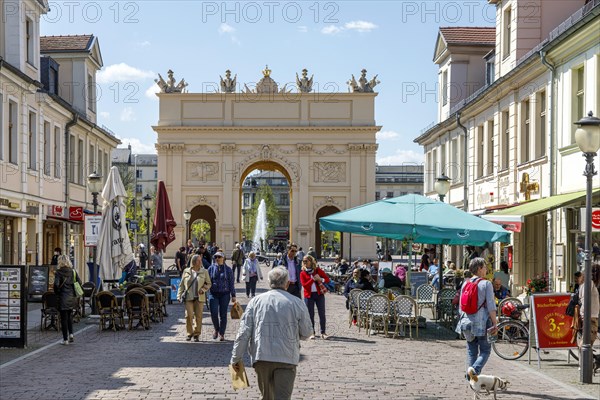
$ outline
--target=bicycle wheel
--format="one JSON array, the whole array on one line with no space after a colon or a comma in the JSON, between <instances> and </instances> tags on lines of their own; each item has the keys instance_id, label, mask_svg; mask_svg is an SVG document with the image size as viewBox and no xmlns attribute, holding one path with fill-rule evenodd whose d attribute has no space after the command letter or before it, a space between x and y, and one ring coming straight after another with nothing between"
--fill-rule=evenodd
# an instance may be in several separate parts
<instances>
[{"instance_id":1,"label":"bicycle wheel","mask_svg":"<svg viewBox=\"0 0 600 400\"><path fill-rule=\"evenodd\" d=\"M500 357L507 360L516 360L523 356L527 351L529 347L529 332L526 326L519 322L514 320L509 320L500 323L498 326L498 336L496 342L492 343L492 347L495 353Z\"/></svg>"}]
</instances>

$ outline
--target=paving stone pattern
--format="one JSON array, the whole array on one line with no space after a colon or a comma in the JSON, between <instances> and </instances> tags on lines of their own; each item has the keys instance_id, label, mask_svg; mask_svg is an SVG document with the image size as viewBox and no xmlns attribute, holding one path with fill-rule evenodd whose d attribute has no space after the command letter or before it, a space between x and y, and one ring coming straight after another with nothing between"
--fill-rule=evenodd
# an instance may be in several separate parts
<instances>
[{"instance_id":1,"label":"paving stone pattern","mask_svg":"<svg viewBox=\"0 0 600 400\"><path fill-rule=\"evenodd\" d=\"M150 330L99 332L96 327L84 330L75 337L75 343L68 346L56 345L0 369L0 391L2 399L33 400L168 399L176 400L197 399L256 399L260 397L253 368L247 368L251 388L236 392L231 387L227 368L238 321L230 321L224 342L213 341L209 314L205 308L203 331L200 343L186 342L182 304L169 305L169 317L161 324L153 323ZM342 296L327 294L328 334L333 336L327 341L319 339L302 343L301 356L293 398L298 399L469 399L474 396L463 377L465 365L465 342L451 339L452 333L429 323L427 329L421 329L420 339L386 338L381 335L368 336L364 330L359 333L356 327L348 327L347 314ZM485 371L508 379L511 383L509 390L498 395L498 399L546 399L550 400L596 398L595 392L600 393L600 385L579 386L562 383L520 363L505 361L492 354ZM243 283L237 285L239 302L247 304ZM261 281L258 292L266 291L266 281ZM50 334L44 334L44 343L49 342ZM57 342L60 336L54 332L54 338Z\"/></svg>"}]
</instances>

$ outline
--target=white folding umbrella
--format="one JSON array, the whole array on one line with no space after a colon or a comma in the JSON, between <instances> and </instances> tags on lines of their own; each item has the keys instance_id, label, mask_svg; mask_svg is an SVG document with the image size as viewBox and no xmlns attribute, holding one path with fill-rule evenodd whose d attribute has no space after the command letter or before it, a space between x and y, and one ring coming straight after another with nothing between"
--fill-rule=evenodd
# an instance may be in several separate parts
<instances>
[{"instance_id":1,"label":"white folding umbrella","mask_svg":"<svg viewBox=\"0 0 600 400\"><path fill-rule=\"evenodd\" d=\"M125 217L126 211L125 201L127 194L123 184L117 167L113 166L110 171L108 178L101 194L104 200L102 211L102 221L100 227L100 234L98 244L98 262L100 266L100 277L104 280L111 280L120 278L122 269L126 265L135 259L134 257L127 229Z\"/></svg>"}]
</instances>

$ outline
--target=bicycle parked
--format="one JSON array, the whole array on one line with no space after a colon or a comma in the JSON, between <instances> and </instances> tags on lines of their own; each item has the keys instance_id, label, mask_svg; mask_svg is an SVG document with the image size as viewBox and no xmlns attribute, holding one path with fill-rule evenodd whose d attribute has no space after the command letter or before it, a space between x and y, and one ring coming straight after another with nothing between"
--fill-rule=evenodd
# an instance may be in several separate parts
<instances>
[{"instance_id":1,"label":"bicycle parked","mask_svg":"<svg viewBox=\"0 0 600 400\"><path fill-rule=\"evenodd\" d=\"M523 356L529 350L529 321L523 311L530 307L527 305L523 305L517 298L507 298L498 304L498 310L500 311L498 327L498 333L497 340L492 344L492 348L497 355L502 358L508 360L516 360Z\"/></svg>"}]
</instances>

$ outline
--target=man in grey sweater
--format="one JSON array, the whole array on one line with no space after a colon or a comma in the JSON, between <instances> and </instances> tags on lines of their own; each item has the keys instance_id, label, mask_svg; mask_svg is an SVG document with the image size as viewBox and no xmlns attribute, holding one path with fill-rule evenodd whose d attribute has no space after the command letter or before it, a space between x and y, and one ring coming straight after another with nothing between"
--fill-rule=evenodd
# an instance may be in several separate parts
<instances>
[{"instance_id":1,"label":"man in grey sweater","mask_svg":"<svg viewBox=\"0 0 600 400\"><path fill-rule=\"evenodd\" d=\"M280 267L276 267L269 272L268 277L271 290L252 299L247 306L242 318L232 352L231 364L235 370L239 370L239 365L246 350L250 354L251 364L255 369L257 375L259 388L263 399L291 399L296 373L296 367L299 362L300 340L305 340L313 334L312 326L307 308L302 300L287 292L289 281L287 269Z\"/></svg>"}]
</instances>

